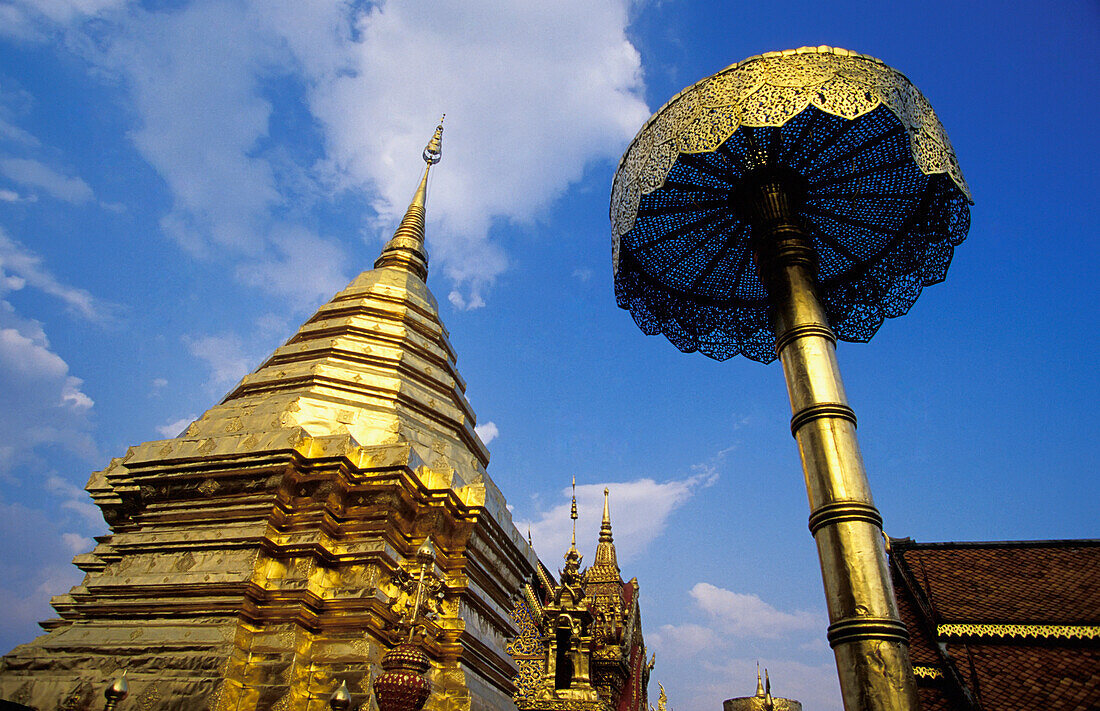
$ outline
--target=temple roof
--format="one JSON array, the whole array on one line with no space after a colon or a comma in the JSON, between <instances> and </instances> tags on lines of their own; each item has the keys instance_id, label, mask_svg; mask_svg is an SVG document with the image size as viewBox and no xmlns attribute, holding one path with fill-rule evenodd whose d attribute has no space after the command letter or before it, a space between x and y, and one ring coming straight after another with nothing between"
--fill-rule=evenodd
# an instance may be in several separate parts
<instances>
[{"instance_id":1,"label":"temple roof","mask_svg":"<svg viewBox=\"0 0 1100 711\"><path fill-rule=\"evenodd\" d=\"M919 543L906 539L893 539L890 546L890 561L901 617L911 632L911 656L918 679L920 699L926 711L982 708L1011 709L1090 709L1100 707L1100 539L978 543Z\"/></svg>"}]
</instances>

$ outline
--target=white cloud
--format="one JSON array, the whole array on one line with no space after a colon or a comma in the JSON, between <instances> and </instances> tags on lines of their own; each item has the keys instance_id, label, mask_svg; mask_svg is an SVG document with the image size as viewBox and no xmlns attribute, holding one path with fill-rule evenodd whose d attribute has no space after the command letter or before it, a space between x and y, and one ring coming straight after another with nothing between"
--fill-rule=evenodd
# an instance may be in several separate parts
<instances>
[{"instance_id":1,"label":"white cloud","mask_svg":"<svg viewBox=\"0 0 1100 711\"><path fill-rule=\"evenodd\" d=\"M40 189L60 200L76 204L86 203L94 197L92 190L81 178L64 175L34 159L14 158L0 159L0 172L11 180L26 186Z\"/></svg>"},{"instance_id":2,"label":"white cloud","mask_svg":"<svg viewBox=\"0 0 1100 711\"><path fill-rule=\"evenodd\" d=\"M785 612L777 609L754 594L738 593L703 582L698 582L689 593L701 610L707 612L723 631L733 636L775 638L794 632L819 628L823 623L813 614L806 611Z\"/></svg>"},{"instance_id":3,"label":"white cloud","mask_svg":"<svg viewBox=\"0 0 1100 711\"><path fill-rule=\"evenodd\" d=\"M647 633L646 638L647 645L663 656L667 655L672 658L684 658L691 657L701 651L714 649L722 645L722 640L719 634L710 627L690 623L682 625L675 625L667 624L662 626L654 633Z\"/></svg>"},{"instance_id":4,"label":"white cloud","mask_svg":"<svg viewBox=\"0 0 1100 711\"><path fill-rule=\"evenodd\" d=\"M0 299L0 400L9 405L0 409L0 441L7 443L0 452L0 475L7 477L18 466L34 459L36 447L55 444L86 460L93 461L100 455L91 435L93 400L83 389L83 380L71 374L68 363L52 349L41 322L19 316L10 302ZM61 300L73 312L87 319L101 321L107 318L110 306L94 298L86 291L62 283L43 267L40 257L10 238L0 228L0 295L26 288L32 288Z\"/></svg>"},{"instance_id":5,"label":"white cloud","mask_svg":"<svg viewBox=\"0 0 1100 711\"><path fill-rule=\"evenodd\" d=\"M152 381L152 386L156 389L160 389L166 387L168 384L168 380L159 376Z\"/></svg>"},{"instance_id":6,"label":"white cloud","mask_svg":"<svg viewBox=\"0 0 1100 711\"><path fill-rule=\"evenodd\" d=\"M18 317L8 302L0 300L0 400L9 405L0 409L0 440L9 444L0 457L0 475L8 476L16 464L34 456L34 450L41 445L56 444L85 459L92 460L98 456L98 451L90 435L91 422L88 416L93 404L92 399L83 392L81 379L69 374L68 364L50 348L44 332L38 322Z\"/></svg>"},{"instance_id":7,"label":"white cloud","mask_svg":"<svg viewBox=\"0 0 1100 711\"><path fill-rule=\"evenodd\" d=\"M7 189L0 189L0 202L16 203L23 202L34 202L37 200L37 196L33 195L24 196L14 191Z\"/></svg>"},{"instance_id":8,"label":"white cloud","mask_svg":"<svg viewBox=\"0 0 1100 711\"><path fill-rule=\"evenodd\" d=\"M203 361L209 366L211 373L210 384L216 386L237 382L255 366L254 359L245 352L241 339L236 334L222 334L197 337L184 337L184 342L191 354Z\"/></svg>"},{"instance_id":9,"label":"white cloud","mask_svg":"<svg viewBox=\"0 0 1100 711\"><path fill-rule=\"evenodd\" d=\"M315 233L303 242L319 253L312 262L294 254L273 228L281 224L302 233L309 202L339 190L362 191L378 215L369 231L388 236L411 195L420 169L418 157L441 111L448 111L443 164L432 173L428 236L433 265L452 280L451 303L466 310L484 305L484 291L509 264L503 247L489 238L495 220L531 221L541 215L593 161L614 160L647 115L639 54L626 36L629 0L566 0L550 5L512 0L477 0L443 5L425 0L389 0L368 4L291 0L199 1L158 11L124 7L122 0L53 0L37 14L68 25L73 41L96 65L123 80L139 122L131 134L139 151L165 180L175 203L162 228L190 251L261 266L241 268L238 275L248 283L263 283L299 301L318 295L300 293L305 278L284 278L306 265L326 288L342 274L339 249ZM324 151L321 157L280 154L266 144L276 109L266 90L272 81L289 79L302 88ZM83 19L100 12L93 34L83 35Z\"/></svg>"},{"instance_id":10,"label":"white cloud","mask_svg":"<svg viewBox=\"0 0 1100 711\"><path fill-rule=\"evenodd\" d=\"M61 536L63 542L73 555L90 552L94 548L95 542L90 538L77 533L67 532Z\"/></svg>"},{"instance_id":11,"label":"white cloud","mask_svg":"<svg viewBox=\"0 0 1100 711\"><path fill-rule=\"evenodd\" d=\"M255 262L242 265L238 270L238 275L244 283L260 288L270 293L287 297L295 306L304 309L329 299L350 281L342 267L347 261L345 253L338 245L318 237L302 227L279 227L274 228L270 236L271 242L267 257Z\"/></svg>"},{"instance_id":12,"label":"white cloud","mask_svg":"<svg viewBox=\"0 0 1100 711\"><path fill-rule=\"evenodd\" d=\"M167 439L176 437L182 433L196 418L193 414L179 419L156 428L156 430L162 437Z\"/></svg>"},{"instance_id":13,"label":"white cloud","mask_svg":"<svg viewBox=\"0 0 1100 711\"><path fill-rule=\"evenodd\" d=\"M12 239L0 227L0 295L12 290L18 290L28 285L63 301L70 310L85 318L95 321L104 321L109 319L115 307L95 298L85 290L62 283L42 265L42 260L38 255Z\"/></svg>"},{"instance_id":14,"label":"white cloud","mask_svg":"<svg viewBox=\"0 0 1100 711\"><path fill-rule=\"evenodd\" d=\"M538 215L574 181L592 160L615 159L649 113L642 97L640 57L625 35L627 2L578 0L548 4L478 0L462 3L385 2L372 6L357 22L359 41L349 44L348 60L351 69L317 84L310 100L329 140L337 179L345 184L377 187L382 224L395 222L406 204L417 179L409 160L420 152L440 111L447 111L443 163L434 171L429 200L429 248L451 278L464 287L460 302L477 305L482 290L508 264L499 246L487 240L493 218L527 221Z\"/></svg>"},{"instance_id":15,"label":"white cloud","mask_svg":"<svg viewBox=\"0 0 1100 711\"><path fill-rule=\"evenodd\" d=\"M594 549L602 516L604 487L610 489L610 506L617 553L620 563L628 561L642 552L648 544L663 532L672 513L690 499L698 490L714 481L713 475L707 474L659 483L650 478L624 482L613 482L579 485L576 490L579 519L577 525L578 548L583 551ZM535 546L543 560L558 560L569 546L572 522L570 518L571 488L562 488L560 503L540 514L536 521L522 520L515 523L520 530L530 527Z\"/></svg>"},{"instance_id":16,"label":"white cloud","mask_svg":"<svg viewBox=\"0 0 1100 711\"><path fill-rule=\"evenodd\" d=\"M84 500L70 499L62 502L60 506L64 509L70 510L82 517L87 525L91 527L102 527L105 523L100 509L92 503L85 496Z\"/></svg>"},{"instance_id":17,"label":"white cloud","mask_svg":"<svg viewBox=\"0 0 1100 711\"><path fill-rule=\"evenodd\" d=\"M499 430L497 425L494 422L490 421L479 425L475 426L475 431L481 439L486 446L499 436Z\"/></svg>"}]
</instances>

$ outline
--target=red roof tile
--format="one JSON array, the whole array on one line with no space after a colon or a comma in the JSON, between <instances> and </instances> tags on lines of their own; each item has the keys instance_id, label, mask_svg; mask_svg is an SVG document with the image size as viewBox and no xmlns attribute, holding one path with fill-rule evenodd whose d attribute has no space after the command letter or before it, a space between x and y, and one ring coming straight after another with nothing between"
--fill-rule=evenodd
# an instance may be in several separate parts
<instances>
[{"instance_id":1,"label":"red roof tile","mask_svg":"<svg viewBox=\"0 0 1100 711\"><path fill-rule=\"evenodd\" d=\"M973 708L966 703L967 693L987 710L1093 711L1100 708L1100 639L1093 637L1074 638L1057 634L1037 639L1015 636L971 635L962 640L940 636L936 627L948 623L999 625L1075 625L1095 628L1100 625L1100 540L981 543L917 543L905 539L891 541L890 564L901 616L911 633L911 657L914 665L937 668L945 674L942 679L917 678L923 711L953 711Z\"/></svg>"}]
</instances>

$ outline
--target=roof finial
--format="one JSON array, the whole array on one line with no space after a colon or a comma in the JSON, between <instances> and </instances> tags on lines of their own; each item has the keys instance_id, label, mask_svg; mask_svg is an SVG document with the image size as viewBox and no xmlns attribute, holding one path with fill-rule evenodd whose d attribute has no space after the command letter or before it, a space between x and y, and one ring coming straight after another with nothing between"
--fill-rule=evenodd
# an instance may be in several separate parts
<instances>
[{"instance_id":1,"label":"roof finial","mask_svg":"<svg viewBox=\"0 0 1100 711\"><path fill-rule=\"evenodd\" d=\"M770 680L767 668L765 668L765 695L764 708L768 711L772 711L774 708L774 701L771 695L770 686Z\"/></svg>"},{"instance_id":2,"label":"roof finial","mask_svg":"<svg viewBox=\"0 0 1100 711\"><path fill-rule=\"evenodd\" d=\"M576 539L576 521L578 517L575 490L575 475L572 476L572 495L571 512L570 516L572 520L572 540L571 547L575 549Z\"/></svg>"},{"instance_id":3,"label":"roof finial","mask_svg":"<svg viewBox=\"0 0 1100 711\"><path fill-rule=\"evenodd\" d=\"M599 539L600 542L609 543L613 541L609 505L609 490L606 486L604 489L604 501L603 516Z\"/></svg>"},{"instance_id":4,"label":"roof finial","mask_svg":"<svg viewBox=\"0 0 1100 711\"><path fill-rule=\"evenodd\" d=\"M426 165L423 175L410 204L396 231L374 264L375 268L394 266L403 268L417 275L421 280L426 280L427 276L428 257L424 247L427 182L430 168L441 160L443 127L441 118L432 137L425 148L422 155Z\"/></svg>"},{"instance_id":5,"label":"roof finial","mask_svg":"<svg viewBox=\"0 0 1100 711\"><path fill-rule=\"evenodd\" d=\"M755 694L755 697L762 698L765 696L765 692L762 680L760 666L759 661L757 661L757 686Z\"/></svg>"}]
</instances>

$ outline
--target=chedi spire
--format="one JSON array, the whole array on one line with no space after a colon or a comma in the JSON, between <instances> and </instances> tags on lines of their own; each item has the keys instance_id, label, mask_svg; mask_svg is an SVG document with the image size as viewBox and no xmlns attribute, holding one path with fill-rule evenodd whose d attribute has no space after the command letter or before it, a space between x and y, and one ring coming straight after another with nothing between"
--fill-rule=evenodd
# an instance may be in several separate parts
<instances>
[{"instance_id":1,"label":"chedi spire","mask_svg":"<svg viewBox=\"0 0 1100 711\"><path fill-rule=\"evenodd\" d=\"M407 210L393 236L386 245L373 267L396 266L406 269L426 281L427 276L428 258L425 246L425 229L426 201L428 177L431 167L441 160L443 123L444 114L436 128L434 134L425 148L422 155L426 165L423 175Z\"/></svg>"}]
</instances>

